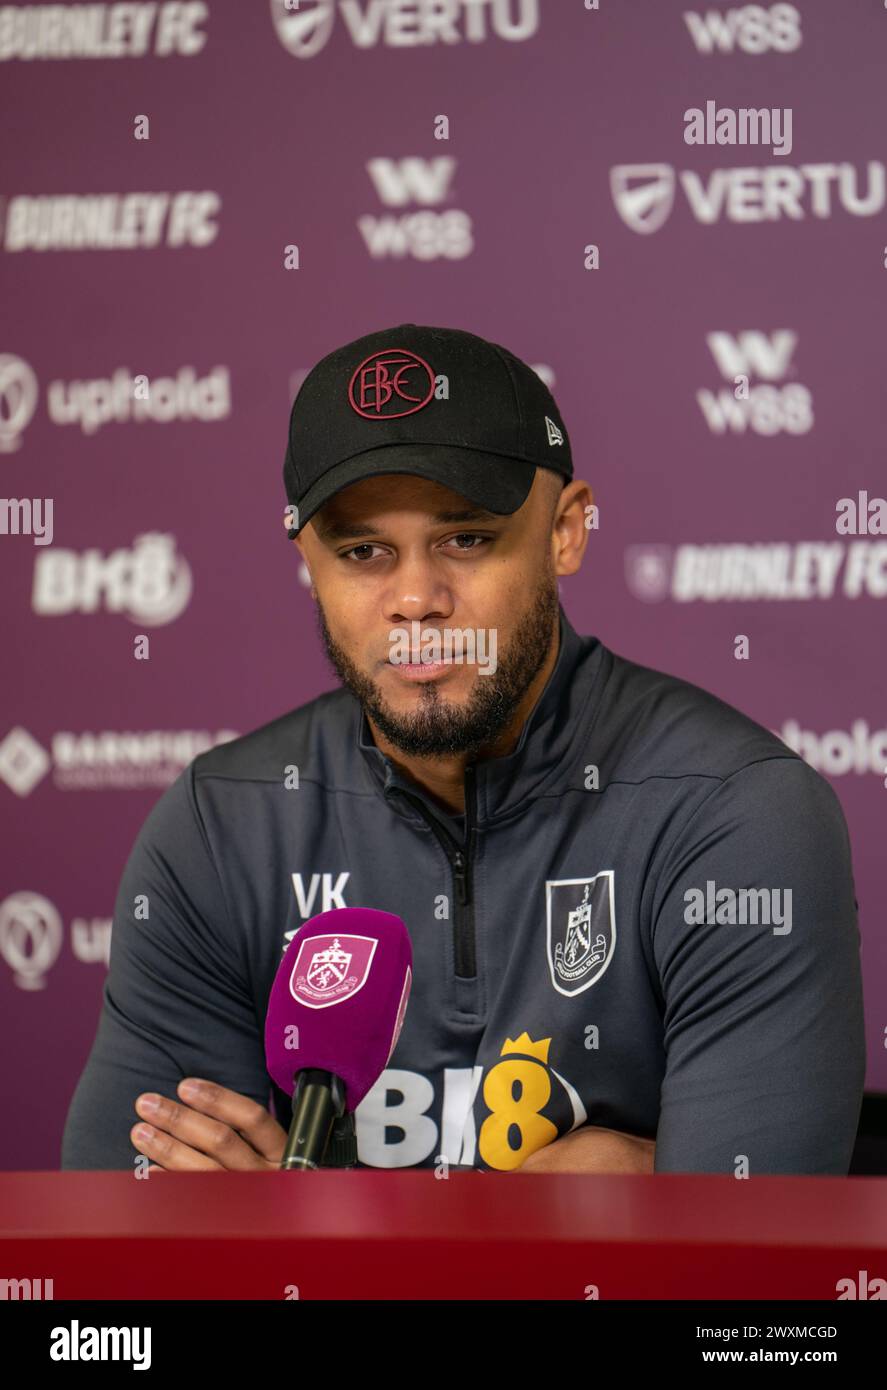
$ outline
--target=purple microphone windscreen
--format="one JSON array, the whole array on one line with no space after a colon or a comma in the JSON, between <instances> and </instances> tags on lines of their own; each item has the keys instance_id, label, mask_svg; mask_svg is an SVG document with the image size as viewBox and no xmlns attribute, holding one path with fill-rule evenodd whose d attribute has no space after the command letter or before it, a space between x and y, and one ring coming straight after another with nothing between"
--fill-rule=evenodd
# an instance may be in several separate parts
<instances>
[{"instance_id":1,"label":"purple microphone windscreen","mask_svg":"<svg viewBox=\"0 0 887 1390\"><path fill-rule=\"evenodd\" d=\"M393 1053L404 1019L412 976L412 952L408 932L401 918L385 911L355 907L329 910L312 918L296 932L281 962L271 990L265 1026L265 1050L268 1073L285 1094L291 1095L297 1072L312 1067L334 1073L346 1084L346 1110L353 1111L375 1083Z\"/></svg>"}]
</instances>

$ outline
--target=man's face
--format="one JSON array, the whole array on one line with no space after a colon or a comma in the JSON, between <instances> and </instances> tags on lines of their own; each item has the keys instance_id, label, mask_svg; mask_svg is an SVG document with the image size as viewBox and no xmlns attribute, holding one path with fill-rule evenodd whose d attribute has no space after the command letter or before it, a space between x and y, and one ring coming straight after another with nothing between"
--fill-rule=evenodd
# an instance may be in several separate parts
<instances>
[{"instance_id":1,"label":"man's face","mask_svg":"<svg viewBox=\"0 0 887 1390\"><path fill-rule=\"evenodd\" d=\"M551 518L557 487L547 470L538 469L529 498L517 512L505 517L488 512L442 485L409 475L391 474L353 484L332 498L305 527L298 540L315 586L321 637L333 668L391 744L410 756L433 756L480 751L507 727L547 656L556 633L559 597L551 550ZM403 664L403 633L415 634L414 622L424 643L433 634L445 658L434 665ZM472 653L464 637L447 646L447 631L474 632L474 663L464 659Z\"/></svg>"}]
</instances>

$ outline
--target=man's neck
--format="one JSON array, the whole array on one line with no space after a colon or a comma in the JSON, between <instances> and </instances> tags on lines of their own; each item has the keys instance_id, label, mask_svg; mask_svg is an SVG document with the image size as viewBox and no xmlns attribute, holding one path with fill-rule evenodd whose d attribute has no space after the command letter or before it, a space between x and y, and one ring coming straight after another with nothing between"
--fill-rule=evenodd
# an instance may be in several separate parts
<instances>
[{"instance_id":1,"label":"man's neck","mask_svg":"<svg viewBox=\"0 0 887 1390\"><path fill-rule=\"evenodd\" d=\"M512 751L556 664L560 647L559 628L555 627L547 658L535 677L505 730L488 746L475 755L463 753L441 756L421 757L405 754L383 735L369 714L367 718L376 744L398 770L405 773L420 785L434 801L451 813L461 814L465 811L464 782L466 765L470 762L505 756Z\"/></svg>"}]
</instances>

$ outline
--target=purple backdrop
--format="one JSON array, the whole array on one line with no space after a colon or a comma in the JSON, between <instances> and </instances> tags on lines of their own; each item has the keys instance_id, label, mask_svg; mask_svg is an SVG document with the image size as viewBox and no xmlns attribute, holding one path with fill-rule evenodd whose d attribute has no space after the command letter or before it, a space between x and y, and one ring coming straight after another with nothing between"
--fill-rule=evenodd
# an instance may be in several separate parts
<instances>
[{"instance_id":1,"label":"purple backdrop","mask_svg":"<svg viewBox=\"0 0 887 1390\"><path fill-rule=\"evenodd\" d=\"M284 538L281 470L289 404L306 370L341 342L404 320L466 328L509 346L549 380L570 431L578 476L590 480L601 514L583 571L561 586L570 620L626 656L704 685L793 743L835 786L850 826L863 942L870 1088L887 1088L887 947L883 925L887 767L887 544L876 519L839 530L839 499L887 496L883 427L887 10L874 0L741 7L675 0L486 0L437 6L387 0L230 4L36 5L0 8L4 149L0 210L3 328L0 344L0 460L7 497L30 502L30 534L0 534L8 664L2 687L0 786L4 823L0 908L5 1114L3 1168L56 1168L65 1110L95 1033L118 878L140 825L165 785L208 742L253 728L330 687L296 553ZM685 111L721 107L792 112L791 139L760 144L687 144ZM150 637L150 660L135 659L138 634ZM751 659L734 659L736 637L745 634Z\"/></svg>"}]
</instances>

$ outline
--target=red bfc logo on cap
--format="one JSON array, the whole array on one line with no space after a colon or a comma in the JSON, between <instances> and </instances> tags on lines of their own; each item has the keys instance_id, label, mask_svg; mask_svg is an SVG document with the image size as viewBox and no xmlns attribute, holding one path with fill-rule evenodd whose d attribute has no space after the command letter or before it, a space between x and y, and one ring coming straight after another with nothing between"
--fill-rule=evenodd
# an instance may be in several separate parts
<instances>
[{"instance_id":1,"label":"red bfc logo on cap","mask_svg":"<svg viewBox=\"0 0 887 1390\"><path fill-rule=\"evenodd\" d=\"M348 398L353 410L366 419L392 419L414 413L428 404L434 394L434 375L428 363L414 353L401 349L385 349L371 354L356 369L349 383Z\"/></svg>"}]
</instances>

